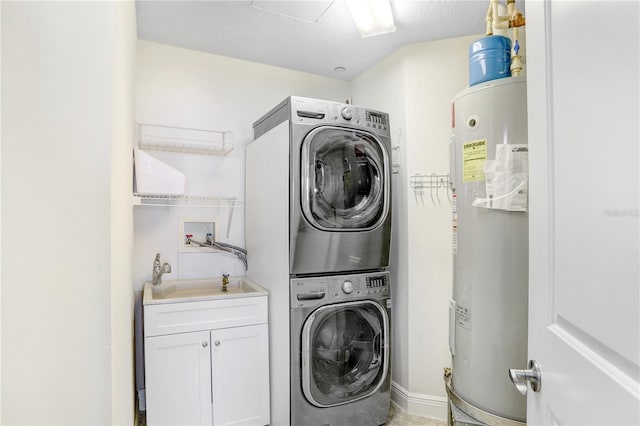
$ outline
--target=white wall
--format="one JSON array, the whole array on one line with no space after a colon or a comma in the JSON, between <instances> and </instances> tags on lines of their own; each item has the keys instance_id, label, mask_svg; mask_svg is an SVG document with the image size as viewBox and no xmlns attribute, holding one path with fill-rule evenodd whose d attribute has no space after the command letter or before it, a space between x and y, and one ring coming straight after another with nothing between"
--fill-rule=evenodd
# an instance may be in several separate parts
<instances>
[{"instance_id":1,"label":"white wall","mask_svg":"<svg viewBox=\"0 0 640 426\"><path fill-rule=\"evenodd\" d=\"M440 199L431 200L431 194L425 193L422 199L408 198L409 224L411 231L409 240L410 266L410 291L412 304L409 315L410 349L410 366L414 369L409 384L409 391L429 395L445 395L442 377L442 367L451 365L448 347L448 302L452 294L451 205L444 192L440 192ZM449 142L451 135L451 100L455 94L466 88L468 81L468 66L467 53L469 45L480 36L472 36L407 47L407 93L405 99L407 106L407 137L411 144L407 165L408 175L437 173L446 174L449 170Z\"/></svg>"},{"instance_id":2,"label":"white wall","mask_svg":"<svg viewBox=\"0 0 640 426\"><path fill-rule=\"evenodd\" d=\"M468 37L416 44L404 47L354 80L352 85L354 102L378 107L390 112L395 145L400 145L400 152L396 154L401 166L400 173L394 176L395 220L397 224L395 231L394 258L398 262L392 266L396 280L393 295L394 344L393 399L410 412L445 419L446 415L446 395L442 375L443 367L450 366L448 347L448 303L452 289L451 208L446 192L442 191L432 201L430 191L418 196L409 186L410 176L417 174L448 174L448 143L451 135L450 122L450 102L455 94L466 87L468 74L467 51L469 44L478 37Z\"/></svg>"},{"instance_id":3,"label":"white wall","mask_svg":"<svg viewBox=\"0 0 640 426\"><path fill-rule=\"evenodd\" d=\"M2 383L2 340L1 338L2 322L2 262L0 262L0 383ZM0 242L2 241L2 198L1 196L2 190L2 139L0 136ZM2 387L0 384L0 423L2 418ZM0 36L2 33L2 8L0 5ZM0 93L2 93L2 71L0 66ZM0 114L0 135L2 134L2 118ZM0 38L0 59L2 57L1 36ZM0 259L2 259L2 244L0 243ZM1 114L2 107L0 101L0 112Z\"/></svg>"},{"instance_id":4,"label":"white wall","mask_svg":"<svg viewBox=\"0 0 640 426\"><path fill-rule=\"evenodd\" d=\"M236 59L139 40L137 55L137 121L143 123L202 129L232 131L235 148L227 157L219 157L151 151L149 153L185 173L187 180L187 194L236 197L240 204L231 213L229 208L170 208L142 206L135 208L134 288L139 291L151 277L152 260L158 251L173 267L167 279L221 276L222 272L244 276L244 267L238 259L227 253L206 252L198 253L178 253L178 227L180 218L215 220L218 226L217 240L244 247L244 178L245 170L244 145L253 139L253 123L287 96L296 95L343 101L348 95L348 83L344 81ZM225 237L230 223L229 238Z\"/></svg>"},{"instance_id":5,"label":"white wall","mask_svg":"<svg viewBox=\"0 0 640 426\"><path fill-rule=\"evenodd\" d=\"M111 154L111 284L111 416L111 423L115 425L132 425L134 421L134 364L132 348L134 339L133 326L134 304L134 295L132 291L133 249L133 217L131 192L132 172L132 162L131 151L136 134L135 119L135 72L137 40L135 6L134 2L114 2L114 20L118 28L114 36L115 62L113 66L113 99L112 106L113 128Z\"/></svg>"},{"instance_id":6,"label":"white wall","mask_svg":"<svg viewBox=\"0 0 640 426\"><path fill-rule=\"evenodd\" d=\"M112 205L112 175L128 168L120 149L111 147L115 139L126 148L130 124L131 100L128 95L131 56L127 55L134 32L133 4L97 3L2 2L2 309L2 424L107 424L132 420L132 403L111 400L116 394L130 400L131 376L130 332L117 321L112 324L112 310L130 327L130 304L119 294L132 286L128 263L123 260L131 246L118 232L132 229L121 196L115 196ZM112 287L112 278L122 280L117 289ZM123 249L117 260L111 255ZM114 75L123 77L123 81L114 81Z\"/></svg>"}]
</instances>

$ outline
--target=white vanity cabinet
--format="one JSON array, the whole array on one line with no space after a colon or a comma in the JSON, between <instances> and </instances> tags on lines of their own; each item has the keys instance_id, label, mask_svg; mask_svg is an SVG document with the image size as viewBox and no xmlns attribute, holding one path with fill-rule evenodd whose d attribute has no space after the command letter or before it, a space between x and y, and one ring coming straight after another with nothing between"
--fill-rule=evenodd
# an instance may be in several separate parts
<instances>
[{"instance_id":1,"label":"white vanity cabinet","mask_svg":"<svg viewBox=\"0 0 640 426\"><path fill-rule=\"evenodd\" d=\"M146 406L147 425L265 425L270 423L269 396L269 380L267 295L247 297L226 297L210 300L148 302L144 306Z\"/></svg>"},{"instance_id":2,"label":"white vanity cabinet","mask_svg":"<svg viewBox=\"0 0 640 426\"><path fill-rule=\"evenodd\" d=\"M195 332L145 338L145 354L147 425L212 425L211 375L210 332Z\"/></svg>"},{"instance_id":3,"label":"white vanity cabinet","mask_svg":"<svg viewBox=\"0 0 640 426\"><path fill-rule=\"evenodd\" d=\"M269 387L268 374L269 370L268 355L268 328L266 323L252 326L215 330L211 332L212 385L212 398L214 402L213 421L214 425L265 425L269 423Z\"/></svg>"}]
</instances>

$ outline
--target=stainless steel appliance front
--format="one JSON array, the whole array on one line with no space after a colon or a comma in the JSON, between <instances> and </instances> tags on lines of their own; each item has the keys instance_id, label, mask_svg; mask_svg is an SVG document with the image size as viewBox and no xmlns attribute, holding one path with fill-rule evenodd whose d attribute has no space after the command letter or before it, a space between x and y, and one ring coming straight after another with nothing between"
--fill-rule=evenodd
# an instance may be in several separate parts
<instances>
[{"instance_id":1,"label":"stainless steel appliance front","mask_svg":"<svg viewBox=\"0 0 640 426\"><path fill-rule=\"evenodd\" d=\"M391 225L391 189L389 119L385 113L338 103L291 96L253 125L256 138L285 121L289 121L289 152L281 154L289 156L290 167L289 244L290 275L339 273L351 271L383 269L388 267Z\"/></svg>"},{"instance_id":2,"label":"stainless steel appliance front","mask_svg":"<svg viewBox=\"0 0 640 426\"><path fill-rule=\"evenodd\" d=\"M390 308L389 271L322 277L292 278L290 283L291 387L291 425L376 425L385 423L388 419L390 404Z\"/></svg>"}]
</instances>

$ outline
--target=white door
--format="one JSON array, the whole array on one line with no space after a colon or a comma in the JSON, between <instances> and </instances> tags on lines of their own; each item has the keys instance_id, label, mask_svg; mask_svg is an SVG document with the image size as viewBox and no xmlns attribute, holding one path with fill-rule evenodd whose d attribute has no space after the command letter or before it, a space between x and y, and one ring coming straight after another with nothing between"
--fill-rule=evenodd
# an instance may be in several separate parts
<instances>
[{"instance_id":1,"label":"white door","mask_svg":"<svg viewBox=\"0 0 640 426\"><path fill-rule=\"evenodd\" d=\"M212 425L211 374L211 356L209 344L210 335L208 331L149 337L145 338L145 355L147 424L151 426L156 425Z\"/></svg>"},{"instance_id":2,"label":"white door","mask_svg":"<svg viewBox=\"0 0 640 426\"><path fill-rule=\"evenodd\" d=\"M213 402L213 425L265 425L270 423L269 392L269 368L268 325L263 323L258 325L229 328L211 331L211 340L213 344L211 350Z\"/></svg>"},{"instance_id":3,"label":"white door","mask_svg":"<svg viewBox=\"0 0 640 426\"><path fill-rule=\"evenodd\" d=\"M529 357L540 364L542 381L540 392L528 391L527 418L530 424L574 424L587 425L640 424L640 345L638 209L639 191L639 43L640 7L637 1L610 2L606 1L531 1L526 3L527 27L530 170L530 254Z\"/></svg>"}]
</instances>

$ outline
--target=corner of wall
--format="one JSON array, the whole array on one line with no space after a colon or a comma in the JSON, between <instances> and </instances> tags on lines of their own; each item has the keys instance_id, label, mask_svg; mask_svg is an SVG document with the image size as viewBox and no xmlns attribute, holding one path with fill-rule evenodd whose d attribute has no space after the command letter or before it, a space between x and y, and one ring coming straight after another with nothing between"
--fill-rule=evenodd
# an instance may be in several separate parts
<instances>
[{"instance_id":1,"label":"corner of wall","mask_svg":"<svg viewBox=\"0 0 640 426\"><path fill-rule=\"evenodd\" d=\"M111 272L111 414L112 424L133 424L135 420L134 363L133 349L134 335L133 329L134 309L133 268L132 264L133 250L133 219L131 186L132 178L132 151L135 134L135 77L136 33L135 6L133 2L115 2L113 6L114 50L113 91L113 103L112 107L113 127L111 155L111 244L110 248Z\"/></svg>"},{"instance_id":2,"label":"corner of wall","mask_svg":"<svg viewBox=\"0 0 640 426\"><path fill-rule=\"evenodd\" d=\"M1 146L3 137L2 136L2 114L0 113L0 189L2 186L2 160L1 153L2 151ZM2 264L0 261L0 332L2 329ZM0 241L2 241L2 205L1 188L0 191ZM2 378L2 339L0 339L0 383L3 383ZM2 386L0 386L0 424L3 424L2 418ZM0 3L0 41L2 38L2 6ZM0 94L3 93L2 88L2 71L0 66ZM0 244L0 259L2 259L2 244ZM2 57L1 44L0 42L0 58ZM2 103L0 99L0 112Z\"/></svg>"},{"instance_id":3,"label":"corner of wall","mask_svg":"<svg viewBox=\"0 0 640 426\"><path fill-rule=\"evenodd\" d=\"M445 397L428 395L410 392L396 382L392 382L391 397L393 402L405 411L412 414L442 420L446 420L448 415L448 399Z\"/></svg>"}]
</instances>

